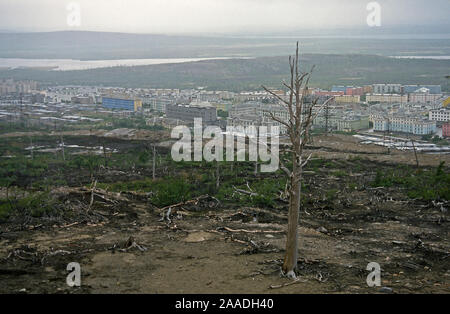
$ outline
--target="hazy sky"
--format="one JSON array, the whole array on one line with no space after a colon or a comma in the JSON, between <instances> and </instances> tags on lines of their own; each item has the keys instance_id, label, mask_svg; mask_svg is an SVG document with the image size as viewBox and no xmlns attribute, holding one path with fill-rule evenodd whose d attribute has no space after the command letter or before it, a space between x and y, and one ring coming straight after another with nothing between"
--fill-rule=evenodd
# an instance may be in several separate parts
<instances>
[{"instance_id":1,"label":"hazy sky","mask_svg":"<svg viewBox=\"0 0 450 314\"><path fill-rule=\"evenodd\" d=\"M156 33L209 33L283 31L304 28L324 29L334 27L367 26L366 21L369 12L366 7L370 0L79 0L75 1L65 0L0 0L0 30L43 31L72 29L87 30ZM449 24L450 0L378 0L381 7L381 27L403 24L421 25L434 24ZM67 5L72 2L78 3L81 9L81 26L71 28L67 23L68 12Z\"/></svg>"}]
</instances>

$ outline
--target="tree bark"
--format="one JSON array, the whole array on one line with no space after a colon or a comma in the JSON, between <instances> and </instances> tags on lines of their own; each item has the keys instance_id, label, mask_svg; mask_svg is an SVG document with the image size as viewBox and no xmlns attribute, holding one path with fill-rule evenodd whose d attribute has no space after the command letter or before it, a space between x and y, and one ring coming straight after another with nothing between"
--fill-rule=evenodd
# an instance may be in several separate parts
<instances>
[{"instance_id":1,"label":"tree bark","mask_svg":"<svg viewBox=\"0 0 450 314\"><path fill-rule=\"evenodd\" d=\"M301 172L299 172L301 165L301 161L294 157L293 160L293 173L298 175L292 175L290 179L291 183L289 203L288 220L288 225L285 257L282 269L285 275L290 278L296 278L295 272L297 268L298 252L298 230L299 216L301 197Z\"/></svg>"}]
</instances>

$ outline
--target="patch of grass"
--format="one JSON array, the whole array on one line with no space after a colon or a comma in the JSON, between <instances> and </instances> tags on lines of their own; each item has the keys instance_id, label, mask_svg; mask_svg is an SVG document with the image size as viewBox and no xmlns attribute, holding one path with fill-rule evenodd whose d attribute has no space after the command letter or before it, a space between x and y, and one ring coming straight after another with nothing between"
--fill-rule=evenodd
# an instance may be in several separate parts
<instances>
[{"instance_id":1,"label":"patch of grass","mask_svg":"<svg viewBox=\"0 0 450 314\"><path fill-rule=\"evenodd\" d=\"M30 215L37 218L46 215L55 215L57 210L55 206L55 201L50 197L48 193L44 192L38 192L40 193L35 193L20 199L0 199L0 221L6 221L13 213L19 214Z\"/></svg>"},{"instance_id":2,"label":"patch of grass","mask_svg":"<svg viewBox=\"0 0 450 314\"><path fill-rule=\"evenodd\" d=\"M5 200L0 200L0 222L6 222L9 217L12 210L12 207L9 201Z\"/></svg>"},{"instance_id":3,"label":"patch of grass","mask_svg":"<svg viewBox=\"0 0 450 314\"><path fill-rule=\"evenodd\" d=\"M333 171L332 174L333 176L338 177L344 177L348 175L347 172L346 172L342 170L335 170L337 171Z\"/></svg>"},{"instance_id":4,"label":"patch of grass","mask_svg":"<svg viewBox=\"0 0 450 314\"><path fill-rule=\"evenodd\" d=\"M98 182L97 187L115 192L125 191L152 192L153 194L150 200L155 206L162 207L185 201L190 199L192 195L199 195L194 191L200 191L186 179L180 178L169 178L152 180L150 177L145 179L126 182L119 182L111 184L99 183Z\"/></svg>"},{"instance_id":5,"label":"patch of grass","mask_svg":"<svg viewBox=\"0 0 450 314\"><path fill-rule=\"evenodd\" d=\"M450 175L444 166L444 161L436 169L435 171L430 170L426 171L416 171L409 168L398 171L391 170L385 171L378 170L376 176L371 185L374 187L388 187L397 186L405 188L407 190L406 194L411 198L415 198L427 200L437 200L441 199L448 200L450 199Z\"/></svg>"},{"instance_id":6,"label":"patch of grass","mask_svg":"<svg viewBox=\"0 0 450 314\"><path fill-rule=\"evenodd\" d=\"M190 199L191 197L190 185L186 181L179 179L173 179L165 181L156 184L155 189L155 195L151 200L153 204L159 207L162 207L185 201Z\"/></svg>"},{"instance_id":7,"label":"patch of grass","mask_svg":"<svg viewBox=\"0 0 450 314\"><path fill-rule=\"evenodd\" d=\"M336 199L337 197L337 195L339 191L336 189L331 189L327 191L326 190L325 196L328 201L332 201Z\"/></svg>"}]
</instances>

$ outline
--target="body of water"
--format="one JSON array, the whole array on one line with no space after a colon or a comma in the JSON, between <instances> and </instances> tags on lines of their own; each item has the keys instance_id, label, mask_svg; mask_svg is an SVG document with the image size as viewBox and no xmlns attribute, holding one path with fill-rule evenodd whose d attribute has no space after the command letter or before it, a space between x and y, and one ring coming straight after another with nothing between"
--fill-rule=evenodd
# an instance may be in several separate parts
<instances>
[{"instance_id":1,"label":"body of water","mask_svg":"<svg viewBox=\"0 0 450 314\"><path fill-rule=\"evenodd\" d=\"M123 66L132 66L155 65L160 64L181 63L208 60L229 59L231 58L181 58L159 59L130 59L108 60L89 60L57 59L32 59L10 58L0 58L0 68L8 68L12 69L23 68L41 68L54 70L58 71L79 70Z\"/></svg>"}]
</instances>

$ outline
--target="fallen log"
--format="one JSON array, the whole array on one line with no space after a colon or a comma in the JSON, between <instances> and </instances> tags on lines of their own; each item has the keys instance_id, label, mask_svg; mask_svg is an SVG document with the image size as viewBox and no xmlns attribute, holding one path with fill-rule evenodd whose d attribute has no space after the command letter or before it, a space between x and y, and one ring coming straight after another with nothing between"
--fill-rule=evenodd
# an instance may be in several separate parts
<instances>
[{"instance_id":1,"label":"fallen log","mask_svg":"<svg viewBox=\"0 0 450 314\"><path fill-rule=\"evenodd\" d=\"M274 230L253 230L237 229L233 229L226 227L220 227L216 229L217 231L222 230L223 230L234 233L238 232L249 233L283 233L286 231Z\"/></svg>"},{"instance_id":2,"label":"fallen log","mask_svg":"<svg viewBox=\"0 0 450 314\"><path fill-rule=\"evenodd\" d=\"M216 198L212 196L207 195L203 195L196 198L186 201L171 205L169 205L159 209L160 211L164 211L170 208L174 208L183 206L188 205L198 205L199 202L205 200L210 199L214 200L216 204L215 205L214 207L217 207L220 203L220 201Z\"/></svg>"},{"instance_id":3,"label":"fallen log","mask_svg":"<svg viewBox=\"0 0 450 314\"><path fill-rule=\"evenodd\" d=\"M296 284L301 283L306 283L307 281L308 280L303 280L297 279L293 281L291 281L291 282L280 285L272 285L268 288L272 289L276 289L285 287Z\"/></svg>"}]
</instances>

